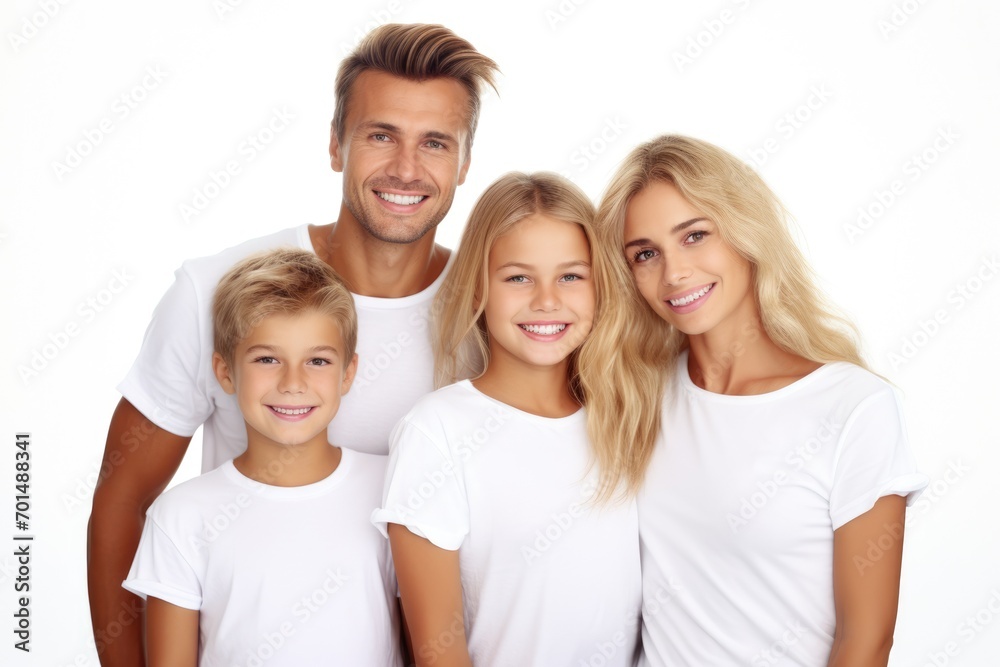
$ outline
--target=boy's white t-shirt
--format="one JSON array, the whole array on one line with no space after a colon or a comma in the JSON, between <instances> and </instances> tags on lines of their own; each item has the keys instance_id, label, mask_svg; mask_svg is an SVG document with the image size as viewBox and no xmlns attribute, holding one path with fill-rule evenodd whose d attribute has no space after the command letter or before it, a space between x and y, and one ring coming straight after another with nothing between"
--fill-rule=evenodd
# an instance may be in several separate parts
<instances>
[{"instance_id":1,"label":"boy's white t-shirt","mask_svg":"<svg viewBox=\"0 0 1000 667\"><path fill-rule=\"evenodd\" d=\"M928 479L918 472L908 446L899 403L892 387L870 372L849 363L830 363L778 391L752 396L721 395L701 389L689 379L686 352L681 355L665 396L662 436L656 447L638 500L643 571L643 665L798 665L810 667L827 664L836 624L832 583L834 530L871 509L880 496L904 495L911 504Z\"/></svg>"},{"instance_id":2,"label":"boy's white t-shirt","mask_svg":"<svg viewBox=\"0 0 1000 667\"><path fill-rule=\"evenodd\" d=\"M307 224L245 242L212 256L188 260L175 272L175 281L156 307L135 363L117 390L155 425L177 435L190 436L204 423L202 469L206 472L246 450L246 428L234 395L225 394L214 375L211 362L213 351L212 301L218 282L231 267L251 254L281 247L292 247L313 252ZM379 298L353 294L358 317L358 372L350 392L342 400L340 411L328 429L329 442L367 452L386 455L391 428L419 398L433 389L433 356L430 335L431 303L450 266L450 262L431 286L416 294L400 298Z\"/></svg>"},{"instance_id":3,"label":"boy's white t-shirt","mask_svg":"<svg viewBox=\"0 0 1000 667\"><path fill-rule=\"evenodd\" d=\"M591 454L583 409L566 418L552 419L525 413L481 394L466 380L426 395L393 430L382 508L372 514L372 521L384 532L388 522L402 525L441 548L459 551L466 631L472 664L515 667L590 664L633 666L639 635L640 579L635 501L591 508L587 503L596 486L597 470L590 468ZM434 646L416 646L414 656L432 658Z\"/></svg>"},{"instance_id":4,"label":"boy's white t-shirt","mask_svg":"<svg viewBox=\"0 0 1000 667\"><path fill-rule=\"evenodd\" d=\"M145 599L149 595L188 609L199 610L200 665L225 667L257 665L299 667L306 665L401 665L395 575L387 542L369 522L371 511L378 506L387 459L342 448L342 459L337 469L324 480L300 487L275 487L256 482L239 473L231 461L165 492L150 507L136 555L124 587Z\"/></svg>"}]
</instances>

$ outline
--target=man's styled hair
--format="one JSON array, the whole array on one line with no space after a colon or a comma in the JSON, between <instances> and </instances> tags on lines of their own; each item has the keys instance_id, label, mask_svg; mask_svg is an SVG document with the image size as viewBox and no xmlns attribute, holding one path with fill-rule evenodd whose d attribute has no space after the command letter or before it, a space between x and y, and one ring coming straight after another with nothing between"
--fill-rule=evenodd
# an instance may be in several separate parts
<instances>
[{"instance_id":1,"label":"man's styled hair","mask_svg":"<svg viewBox=\"0 0 1000 667\"><path fill-rule=\"evenodd\" d=\"M499 69L493 60L481 54L467 41L443 26L432 24L385 24L368 33L354 51L342 61L337 76L335 88L336 103L332 126L338 140L343 141L347 112L352 86L359 75L368 70L378 71L418 82L436 78L452 78L462 84L468 92L468 135L465 148L468 157L477 126L480 108L480 95L485 83L496 90L494 75Z\"/></svg>"},{"instance_id":2,"label":"man's styled hair","mask_svg":"<svg viewBox=\"0 0 1000 667\"><path fill-rule=\"evenodd\" d=\"M341 279L332 268L312 253L295 248L283 248L252 255L234 266L223 276L216 290L212 308L214 348L228 365L232 366L236 347L266 317L277 314L294 315L310 309L333 318L338 325L345 347L344 365L348 363L354 354L357 338L357 319L353 298Z\"/></svg>"}]
</instances>

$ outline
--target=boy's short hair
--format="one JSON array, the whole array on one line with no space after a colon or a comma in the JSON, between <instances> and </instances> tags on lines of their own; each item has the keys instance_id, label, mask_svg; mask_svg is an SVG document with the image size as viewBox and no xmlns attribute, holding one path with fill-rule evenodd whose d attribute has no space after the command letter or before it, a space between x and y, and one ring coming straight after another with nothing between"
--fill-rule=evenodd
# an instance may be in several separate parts
<instances>
[{"instance_id":1,"label":"boy's short hair","mask_svg":"<svg viewBox=\"0 0 1000 667\"><path fill-rule=\"evenodd\" d=\"M232 365L236 346L266 317L277 314L293 315L312 309L329 316L337 322L345 347L345 364L354 356L357 338L357 318L352 295L334 270L314 254L300 249L283 248L252 255L232 267L222 278L215 293L212 312L214 348L228 365Z\"/></svg>"}]
</instances>

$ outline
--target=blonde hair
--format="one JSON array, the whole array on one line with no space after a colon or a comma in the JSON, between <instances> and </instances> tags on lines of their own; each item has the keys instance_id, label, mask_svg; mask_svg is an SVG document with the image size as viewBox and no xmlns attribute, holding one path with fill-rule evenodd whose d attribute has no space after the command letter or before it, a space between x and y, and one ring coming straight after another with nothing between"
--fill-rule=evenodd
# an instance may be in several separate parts
<instances>
[{"instance_id":1,"label":"blonde hair","mask_svg":"<svg viewBox=\"0 0 1000 667\"><path fill-rule=\"evenodd\" d=\"M620 298L631 282L630 273L616 262L618 247L599 243L593 229L594 206L584 193L567 179L552 173L513 173L505 174L488 187L473 208L451 268L434 300L435 383L439 386L482 374L489 363L489 339L484 314L488 291L488 256L495 242L526 217L539 214L579 225L588 240L596 299L596 310L591 335L569 358L569 384L574 397L587 407L587 427L600 480L596 501L608 500L619 491L633 493L640 486L643 462L632 456L636 448L650 449L658 431L658 418L645 424L641 419L653 412L651 401L660 398L654 390L652 399L633 389L645 377L659 377L656 373L629 356L630 348L619 345L619 337L627 329L631 310L627 301ZM646 382L652 388L658 383Z\"/></svg>"},{"instance_id":2,"label":"blonde hair","mask_svg":"<svg viewBox=\"0 0 1000 667\"><path fill-rule=\"evenodd\" d=\"M845 361L867 368L858 347L856 327L833 308L815 286L812 272L789 232L787 211L759 175L735 156L710 143L678 135L666 135L640 145L627 156L609 184L598 211L597 226L599 242L618 249L616 260L620 267L627 266L623 250L625 217L631 198L655 181L673 184L686 200L716 224L722 239L751 264L753 289L764 333L782 349L818 363ZM628 335L645 347L643 359L667 372L671 370L679 353L687 347L687 336L664 322L639 298L641 306ZM639 295L633 281L632 294Z\"/></svg>"},{"instance_id":3,"label":"blonde hair","mask_svg":"<svg viewBox=\"0 0 1000 667\"><path fill-rule=\"evenodd\" d=\"M332 318L338 326L345 346L345 363L353 357L357 340L357 318L352 295L334 270L311 252L292 248L284 248L254 254L233 266L221 279L215 293L212 311L214 348L228 365L232 366L235 349L265 317L277 314L293 315L312 309Z\"/></svg>"},{"instance_id":4,"label":"blonde hair","mask_svg":"<svg viewBox=\"0 0 1000 667\"><path fill-rule=\"evenodd\" d=\"M354 51L341 62L336 79L335 90L336 103L331 128L338 140L343 141L347 114L352 86L359 75L368 70L378 71L418 82L436 78L452 78L462 84L468 93L467 119L469 131L465 146L466 159L469 154L478 122L482 89L486 84L496 90L494 73L499 71L495 62L477 51L470 43L443 26L431 24L385 24L368 33Z\"/></svg>"}]
</instances>

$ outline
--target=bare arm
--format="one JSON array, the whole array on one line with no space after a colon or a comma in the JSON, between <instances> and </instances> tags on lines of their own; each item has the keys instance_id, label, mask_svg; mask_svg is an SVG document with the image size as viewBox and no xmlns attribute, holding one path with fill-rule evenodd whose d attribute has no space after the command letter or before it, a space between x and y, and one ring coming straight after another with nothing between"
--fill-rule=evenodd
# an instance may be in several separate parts
<instances>
[{"instance_id":1,"label":"bare arm","mask_svg":"<svg viewBox=\"0 0 1000 667\"><path fill-rule=\"evenodd\" d=\"M388 524L388 530L401 598L415 663L419 667L430 665L437 667L471 667L466 640L458 552L442 549L398 524Z\"/></svg>"},{"instance_id":2,"label":"bare arm","mask_svg":"<svg viewBox=\"0 0 1000 667\"><path fill-rule=\"evenodd\" d=\"M872 509L837 529L834 534L834 593L836 613L836 631L828 667L883 667L887 665L892 642L898 604L905 510L905 497L894 495L881 497Z\"/></svg>"},{"instance_id":3,"label":"bare arm","mask_svg":"<svg viewBox=\"0 0 1000 667\"><path fill-rule=\"evenodd\" d=\"M91 517L88 526L88 586L92 621L100 662L105 667L140 667L144 664L142 640L143 601L120 586L128 573L142 532L146 509L165 488L180 464L191 438L173 434L154 425L123 397L115 410L109 429L102 465L102 475L96 486Z\"/></svg>"},{"instance_id":4,"label":"bare arm","mask_svg":"<svg viewBox=\"0 0 1000 667\"><path fill-rule=\"evenodd\" d=\"M149 667L197 667L199 638L199 612L177 606L154 597L149 597L146 616L147 660Z\"/></svg>"}]
</instances>

